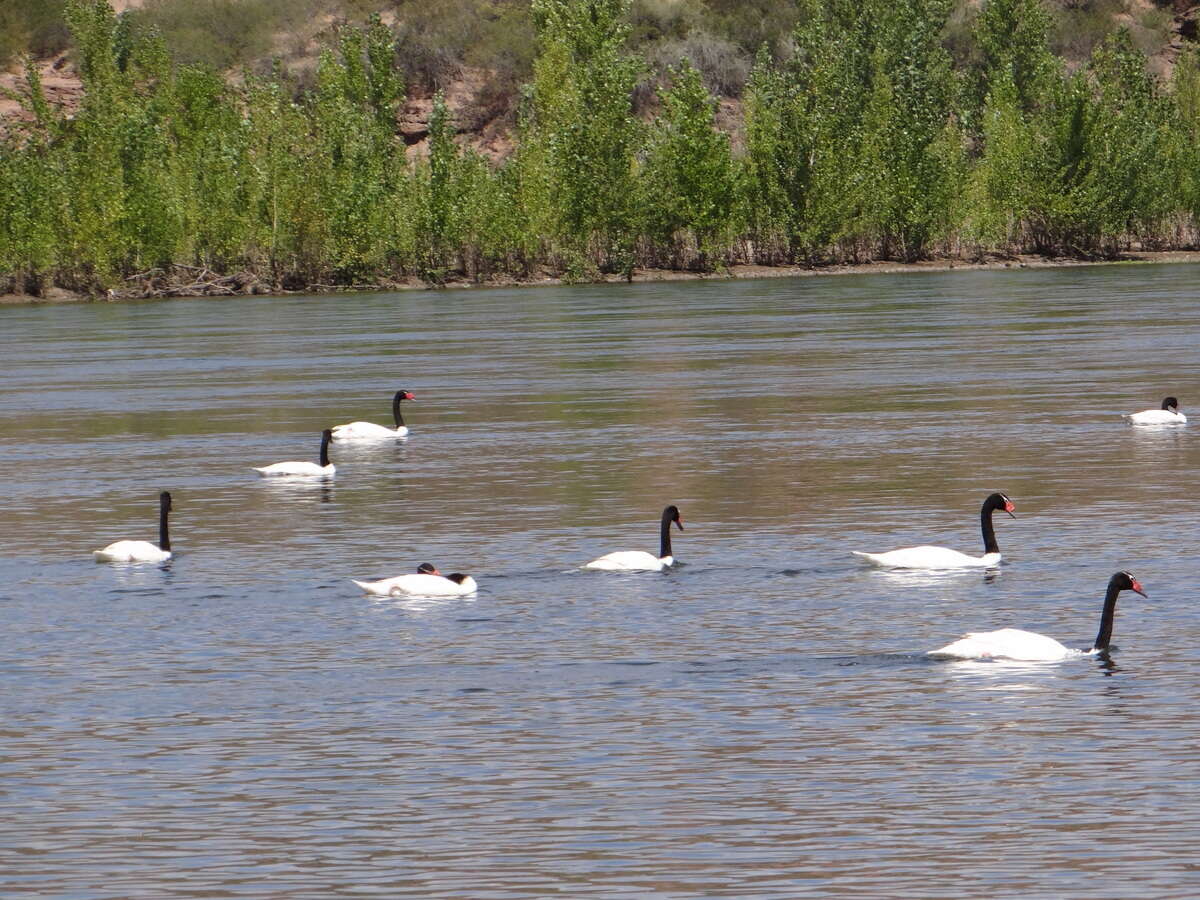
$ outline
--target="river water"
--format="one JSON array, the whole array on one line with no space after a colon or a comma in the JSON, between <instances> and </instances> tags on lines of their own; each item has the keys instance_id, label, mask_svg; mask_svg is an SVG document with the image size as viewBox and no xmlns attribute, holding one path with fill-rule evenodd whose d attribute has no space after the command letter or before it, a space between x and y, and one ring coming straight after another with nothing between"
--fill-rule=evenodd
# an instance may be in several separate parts
<instances>
[{"instance_id":1,"label":"river water","mask_svg":"<svg viewBox=\"0 0 1200 900\"><path fill-rule=\"evenodd\" d=\"M1200 415L1200 268L1171 265L744 281L0 308L0 449L5 475L0 501L0 896L80 898L261 897L534 897L1191 898L1200 893L1197 635L1199 421L1184 429L1129 428L1119 417L1174 395ZM967 631L1020 626L1088 647L1109 575L1123 568L1138 576L1151 598L1121 595L1111 658L1030 665L936 661L922 655ZM995 489L1013 497L1017 519L996 519L1004 566L988 573L892 575L863 565L848 552L936 542L979 554L978 506ZM409 439L375 449L333 449L337 478L326 484L267 485L250 467L316 456L321 428L356 418L389 424L391 393L409 389ZM476 576L479 594L459 600L373 600L348 581L400 574L425 561ZM578 568L610 549L657 549L658 513L670 502L683 511L670 574L613 574ZM89 551L120 538L156 538L157 493L172 490L174 560L163 566L96 565Z\"/></svg>"}]
</instances>

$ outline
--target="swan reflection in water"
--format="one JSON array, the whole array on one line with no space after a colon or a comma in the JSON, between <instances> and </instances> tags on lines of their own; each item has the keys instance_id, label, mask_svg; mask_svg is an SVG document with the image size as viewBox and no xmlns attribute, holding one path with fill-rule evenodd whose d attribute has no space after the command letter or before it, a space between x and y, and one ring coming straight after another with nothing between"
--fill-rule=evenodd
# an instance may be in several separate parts
<instances>
[{"instance_id":1,"label":"swan reflection in water","mask_svg":"<svg viewBox=\"0 0 1200 900\"><path fill-rule=\"evenodd\" d=\"M310 503L314 501L325 503L332 502L334 495L334 484L332 480L320 478L263 478L256 484L270 492L273 497L285 498L290 502Z\"/></svg>"}]
</instances>

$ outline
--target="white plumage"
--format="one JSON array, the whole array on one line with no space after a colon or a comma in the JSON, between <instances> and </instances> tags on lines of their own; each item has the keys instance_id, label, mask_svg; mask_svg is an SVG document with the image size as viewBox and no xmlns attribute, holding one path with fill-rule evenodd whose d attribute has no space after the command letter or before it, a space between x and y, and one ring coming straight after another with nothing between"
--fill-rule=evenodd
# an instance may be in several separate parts
<instances>
[{"instance_id":1,"label":"white plumage","mask_svg":"<svg viewBox=\"0 0 1200 900\"><path fill-rule=\"evenodd\" d=\"M390 440L405 437L409 432L408 427L404 424L400 408L401 400L414 400L415 396L410 392L402 390L395 393L392 404L395 427L391 428L366 421L356 421L336 426L331 429L332 439L336 442L369 442Z\"/></svg>"},{"instance_id":2,"label":"white plumage","mask_svg":"<svg viewBox=\"0 0 1200 900\"><path fill-rule=\"evenodd\" d=\"M660 521L660 554L656 556L646 551L615 551L602 556L586 564L583 568L608 571L660 571L674 564L671 544L670 527L673 522L681 531L683 527L678 508L672 504L663 509Z\"/></svg>"},{"instance_id":3,"label":"white plumage","mask_svg":"<svg viewBox=\"0 0 1200 900\"><path fill-rule=\"evenodd\" d=\"M110 544L99 550L93 551L93 556L97 561L106 562L161 562L170 558L173 554L168 550L164 550L150 542L142 540L122 540Z\"/></svg>"},{"instance_id":4,"label":"white plumage","mask_svg":"<svg viewBox=\"0 0 1200 900\"><path fill-rule=\"evenodd\" d=\"M334 442L372 441L389 440L407 436L409 430L407 426L392 428L364 421L357 421L337 426L332 429L333 438Z\"/></svg>"},{"instance_id":5,"label":"white plumage","mask_svg":"<svg viewBox=\"0 0 1200 900\"><path fill-rule=\"evenodd\" d=\"M1160 409L1147 410L1122 416L1131 424L1140 426L1155 425L1179 425L1186 424L1187 417L1178 411L1178 400L1174 397L1166 397Z\"/></svg>"},{"instance_id":6,"label":"white plumage","mask_svg":"<svg viewBox=\"0 0 1200 900\"><path fill-rule=\"evenodd\" d=\"M1006 628L994 631L968 633L962 638L937 650L929 651L929 655L965 659L993 659L998 658L1022 661L1053 661L1082 655L1084 651L1068 648L1053 638L1020 629Z\"/></svg>"},{"instance_id":7,"label":"white plumage","mask_svg":"<svg viewBox=\"0 0 1200 900\"><path fill-rule=\"evenodd\" d=\"M377 596L447 597L462 596L477 592L477 584L471 576L456 573L450 577L437 574L412 573L372 582L352 581L365 592Z\"/></svg>"},{"instance_id":8,"label":"white plumage","mask_svg":"<svg viewBox=\"0 0 1200 900\"><path fill-rule=\"evenodd\" d=\"M332 437L331 429L325 429L323 433L320 448L320 464L304 461L290 461L277 463L262 467L253 467L262 477L278 478L319 478L334 477L337 468L330 462L328 454L328 447Z\"/></svg>"},{"instance_id":9,"label":"white plumage","mask_svg":"<svg viewBox=\"0 0 1200 900\"><path fill-rule=\"evenodd\" d=\"M672 556L656 557L647 551L616 551L600 557L586 564L585 568L612 571L659 571L672 565L674 561Z\"/></svg>"},{"instance_id":10,"label":"white plumage","mask_svg":"<svg viewBox=\"0 0 1200 900\"><path fill-rule=\"evenodd\" d=\"M143 540L123 540L114 542L99 550L93 551L93 557L99 562L138 563L145 562L155 563L164 561L172 557L168 528L168 515L172 508L172 499L169 492L164 491L160 493L159 514L159 545Z\"/></svg>"},{"instance_id":11,"label":"white plumage","mask_svg":"<svg viewBox=\"0 0 1200 900\"><path fill-rule=\"evenodd\" d=\"M962 659L1004 659L1020 661L1054 661L1106 652L1109 647L1115 619L1116 600L1121 590L1131 590L1146 597L1141 585L1128 571L1120 571L1111 577L1107 587L1098 634L1090 649L1082 650L1069 648L1054 639L1040 634L1019 629L1009 628L986 632L973 632L943 647L927 652L931 656Z\"/></svg>"},{"instance_id":12,"label":"white plumage","mask_svg":"<svg viewBox=\"0 0 1200 900\"><path fill-rule=\"evenodd\" d=\"M857 551L850 552L879 567L939 570L980 567L991 567L1000 565L1001 555L996 541L992 517L993 512L998 509L1005 511L1012 517L1015 506L1007 496L1001 493L993 493L986 498L981 508L981 528L985 546L985 554L976 557L945 547L929 545L923 545L876 553Z\"/></svg>"},{"instance_id":13,"label":"white plumage","mask_svg":"<svg viewBox=\"0 0 1200 900\"><path fill-rule=\"evenodd\" d=\"M1130 424L1142 426L1149 425L1179 425L1188 423L1184 414L1167 410L1159 410L1148 410L1123 416Z\"/></svg>"},{"instance_id":14,"label":"white plumage","mask_svg":"<svg viewBox=\"0 0 1200 900\"><path fill-rule=\"evenodd\" d=\"M870 553L859 551L850 551L855 555L865 559L876 566L898 568L945 569L998 566L1001 560L1001 553L986 553L979 557L974 557L946 547L924 545L879 553Z\"/></svg>"}]
</instances>

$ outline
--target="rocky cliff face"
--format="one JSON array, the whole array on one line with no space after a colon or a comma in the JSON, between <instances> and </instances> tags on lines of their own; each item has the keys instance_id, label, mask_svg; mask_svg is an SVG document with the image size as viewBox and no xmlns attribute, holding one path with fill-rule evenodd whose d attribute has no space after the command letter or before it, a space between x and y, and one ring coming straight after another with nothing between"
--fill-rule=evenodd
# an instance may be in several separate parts
<instances>
[{"instance_id":1,"label":"rocky cliff face","mask_svg":"<svg viewBox=\"0 0 1200 900\"><path fill-rule=\"evenodd\" d=\"M494 84L493 74L483 67L457 66L451 76L440 79L460 142L496 160L506 157L513 149L512 97L496 96L512 88ZM1125 0L1120 9L1111 15L1111 27L1129 27L1147 55L1149 68L1162 79L1169 78L1175 62L1187 44L1200 41L1200 2L1188 0ZM325 0L330 10L316 15L278 36L274 46L263 47L263 60L284 56L287 68L298 76L301 83L310 82L319 53L344 17L340 0ZM397 122L397 136L405 142L410 158L425 154L433 96L433 88L417 80L412 85ZM69 52L35 60L48 101L54 106L69 112L77 107L83 90ZM0 74L0 126L29 116L16 97L26 95L25 77L20 63L14 62ZM721 98L717 113L717 125L733 137L735 147L740 143L741 103L737 98ZM383 22L400 32L407 26L402 17L403 7L392 3L397 9L383 8ZM108 0L118 14L145 5L146 0ZM1051 5L1068 12L1079 7L1073 0L1055 0ZM965 10L977 4L980 0L958 0ZM382 1L367 6L386 7Z\"/></svg>"}]
</instances>

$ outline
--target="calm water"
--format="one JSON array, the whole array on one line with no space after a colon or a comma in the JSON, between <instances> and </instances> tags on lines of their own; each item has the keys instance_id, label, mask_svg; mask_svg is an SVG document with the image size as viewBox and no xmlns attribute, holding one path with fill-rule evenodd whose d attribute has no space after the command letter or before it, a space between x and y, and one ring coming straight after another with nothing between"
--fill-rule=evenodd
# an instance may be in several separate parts
<instances>
[{"instance_id":1,"label":"calm water","mask_svg":"<svg viewBox=\"0 0 1200 900\"><path fill-rule=\"evenodd\" d=\"M1198 580L1200 429L1130 429L1118 416L1179 395L1185 412L1200 414L1200 269L1160 266L304 298L257 298L0 310L0 449L5 475L0 501L0 895L20 897L537 897L1192 898L1200 891ZM920 655L968 630L1020 626L1089 646L1108 576L1127 567L1152 596L1122 595L1112 658L1034 665L937 662ZM995 574L891 575L862 566L849 552L932 542L980 553L978 506L993 489L1013 496L1018 519L996 519L1005 565ZM326 487L263 484L250 466L316 457L320 428L358 418L388 424L391 392L413 390L409 440L375 450L334 450L337 479ZM482 590L471 600L409 601L365 599L347 580L411 572L421 561L476 575ZM580 572L582 562L613 549L656 549L659 511L678 503L687 530L674 539L679 568L667 575ZM165 567L96 565L89 551L119 538L155 538L158 490L173 491L175 559Z\"/></svg>"}]
</instances>

